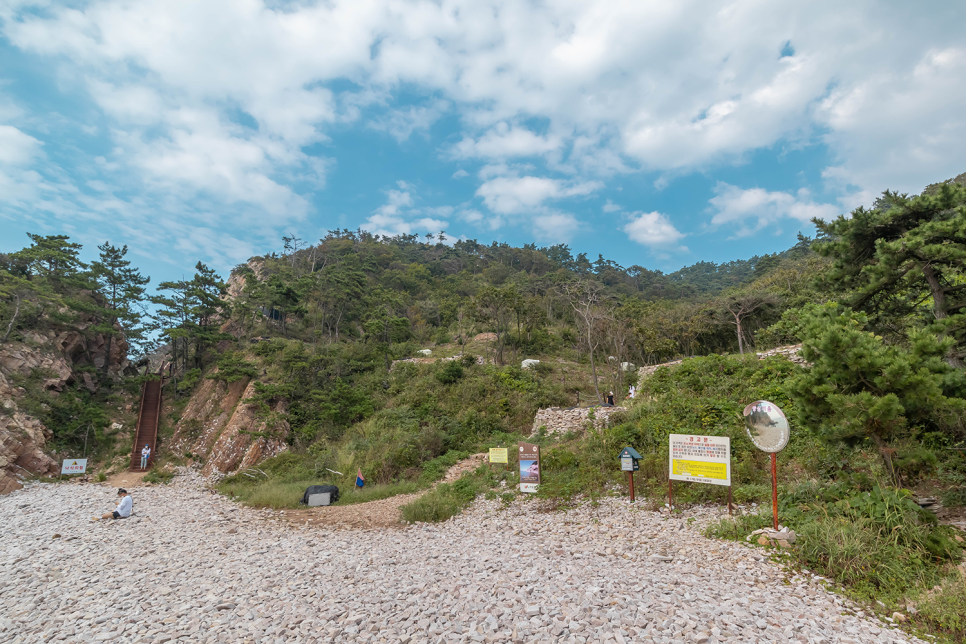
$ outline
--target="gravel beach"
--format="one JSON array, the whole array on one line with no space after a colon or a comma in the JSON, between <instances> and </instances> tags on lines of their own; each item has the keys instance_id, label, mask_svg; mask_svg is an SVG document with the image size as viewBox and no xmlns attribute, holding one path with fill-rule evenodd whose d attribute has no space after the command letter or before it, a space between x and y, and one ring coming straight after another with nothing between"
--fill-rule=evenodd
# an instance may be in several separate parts
<instances>
[{"instance_id":1,"label":"gravel beach","mask_svg":"<svg viewBox=\"0 0 966 644\"><path fill-rule=\"evenodd\" d=\"M699 532L720 510L698 510L673 518L618 499L565 512L541 512L535 502L516 503L506 509L499 501L478 501L471 510L444 524L373 530L330 529L323 526L294 527L281 512L247 509L206 490L202 478L192 473L177 477L171 485L131 488L136 516L128 520L91 522L91 517L113 509L116 489L92 484L35 484L0 498L3 526L0 544L0 642L403 642L775 642L906 642L919 641L876 619L856 614L814 579L787 575L766 559L766 550L704 538Z\"/></svg>"}]
</instances>

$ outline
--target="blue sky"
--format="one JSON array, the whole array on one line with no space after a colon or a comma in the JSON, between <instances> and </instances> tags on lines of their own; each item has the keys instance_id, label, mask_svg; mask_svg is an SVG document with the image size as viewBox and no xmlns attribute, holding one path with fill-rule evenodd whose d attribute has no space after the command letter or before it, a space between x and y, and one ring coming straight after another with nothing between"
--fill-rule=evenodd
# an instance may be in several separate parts
<instances>
[{"instance_id":1,"label":"blue sky","mask_svg":"<svg viewBox=\"0 0 966 644\"><path fill-rule=\"evenodd\" d=\"M567 243L577 252L667 271L702 260L720 262L788 248L814 217L831 218L870 201L885 188L910 192L966 171L966 48L961 37L966 21L961 3L801 2L504 2L450 0L314 1L205 0L71 1L7 0L0 9L0 251L21 248L28 232L69 234L91 250L102 241L130 245L134 262L157 281L178 277L200 260L224 271L254 255L280 249L283 233L315 241L331 228L363 228L381 234L446 232L449 237L539 245Z\"/></svg>"}]
</instances>

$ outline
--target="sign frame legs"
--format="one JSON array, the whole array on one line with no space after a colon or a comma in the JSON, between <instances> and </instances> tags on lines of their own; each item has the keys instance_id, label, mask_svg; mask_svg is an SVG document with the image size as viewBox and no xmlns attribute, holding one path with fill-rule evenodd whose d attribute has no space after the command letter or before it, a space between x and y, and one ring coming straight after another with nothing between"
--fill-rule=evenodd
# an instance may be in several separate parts
<instances>
[{"instance_id":1,"label":"sign frame legs","mask_svg":"<svg viewBox=\"0 0 966 644\"><path fill-rule=\"evenodd\" d=\"M673 509L673 480L669 478L668 485L668 499L669 499L668 503L669 511Z\"/></svg>"},{"instance_id":2,"label":"sign frame legs","mask_svg":"<svg viewBox=\"0 0 966 644\"><path fill-rule=\"evenodd\" d=\"M778 530L777 488L777 454L772 451L771 457L772 489L773 523L774 530Z\"/></svg>"},{"instance_id":3,"label":"sign frame legs","mask_svg":"<svg viewBox=\"0 0 966 644\"><path fill-rule=\"evenodd\" d=\"M634 482L633 471L628 471L629 482L630 498L630 502L635 502L635 495Z\"/></svg>"}]
</instances>

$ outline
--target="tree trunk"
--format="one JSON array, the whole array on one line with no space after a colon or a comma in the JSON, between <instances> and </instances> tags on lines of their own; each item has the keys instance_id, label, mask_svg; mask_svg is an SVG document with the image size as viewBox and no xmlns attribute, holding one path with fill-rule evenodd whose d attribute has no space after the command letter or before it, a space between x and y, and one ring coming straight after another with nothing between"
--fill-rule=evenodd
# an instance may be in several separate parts
<instances>
[{"instance_id":1,"label":"tree trunk","mask_svg":"<svg viewBox=\"0 0 966 644\"><path fill-rule=\"evenodd\" d=\"M597 398L598 404L602 404L602 402L599 390L598 379L594 357L594 349L591 338L592 330L591 326L588 323L588 344L590 361L592 366L592 372L596 398Z\"/></svg>"},{"instance_id":2,"label":"tree trunk","mask_svg":"<svg viewBox=\"0 0 966 644\"><path fill-rule=\"evenodd\" d=\"M878 435L874 434L872 436L873 441L879 450L886 470L894 486L898 488L901 484L897 473L894 468L891 458L890 448L885 443Z\"/></svg>"},{"instance_id":3,"label":"tree trunk","mask_svg":"<svg viewBox=\"0 0 966 644\"><path fill-rule=\"evenodd\" d=\"M109 371L111 353L113 342L113 333L109 333L107 339L106 351L105 358L105 362L103 368L103 376L106 380L110 372Z\"/></svg>"},{"instance_id":4,"label":"tree trunk","mask_svg":"<svg viewBox=\"0 0 966 644\"><path fill-rule=\"evenodd\" d=\"M920 263L920 268L929 286L934 302L934 317L938 320L942 320L948 318L948 305L945 290L940 283L938 275L933 267L927 263ZM956 355L948 355L946 358L947 363L957 369L962 370L966 369L966 362L960 357Z\"/></svg>"},{"instance_id":5,"label":"tree trunk","mask_svg":"<svg viewBox=\"0 0 966 644\"><path fill-rule=\"evenodd\" d=\"M740 314L730 310L729 311L735 319L736 331L738 341L739 349L739 354L743 355L744 351L742 327Z\"/></svg>"},{"instance_id":6,"label":"tree trunk","mask_svg":"<svg viewBox=\"0 0 966 644\"><path fill-rule=\"evenodd\" d=\"M4 335L0 342L6 343L14 325L19 315L21 303L21 299L19 294L15 293L14 295L15 299L15 309Z\"/></svg>"}]
</instances>

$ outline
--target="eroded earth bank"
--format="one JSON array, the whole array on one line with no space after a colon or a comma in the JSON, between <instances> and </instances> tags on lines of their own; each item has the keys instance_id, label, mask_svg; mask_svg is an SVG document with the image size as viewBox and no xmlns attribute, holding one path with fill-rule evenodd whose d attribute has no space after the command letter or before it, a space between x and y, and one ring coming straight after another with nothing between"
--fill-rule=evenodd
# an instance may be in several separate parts
<instances>
[{"instance_id":1,"label":"eroded earth bank","mask_svg":"<svg viewBox=\"0 0 966 644\"><path fill-rule=\"evenodd\" d=\"M3 534L0 544L0 642L534 642L919 642L873 618L857 616L815 579L787 575L763 557L766 551L701 537L701 529L719 510L696 511L692 522L614 500L566 512L541 512L533 501L504 508L499 501L478 501L469 511L444 524L373 530L339 530L295 527L279 513L241 507L208 491L199 476L188 472L167 486L132 488L136 515L130 520L91 523L90 517L112 508L115 489L97 485L35 484L0 498Z\"/></svg>"}]
</instances>

